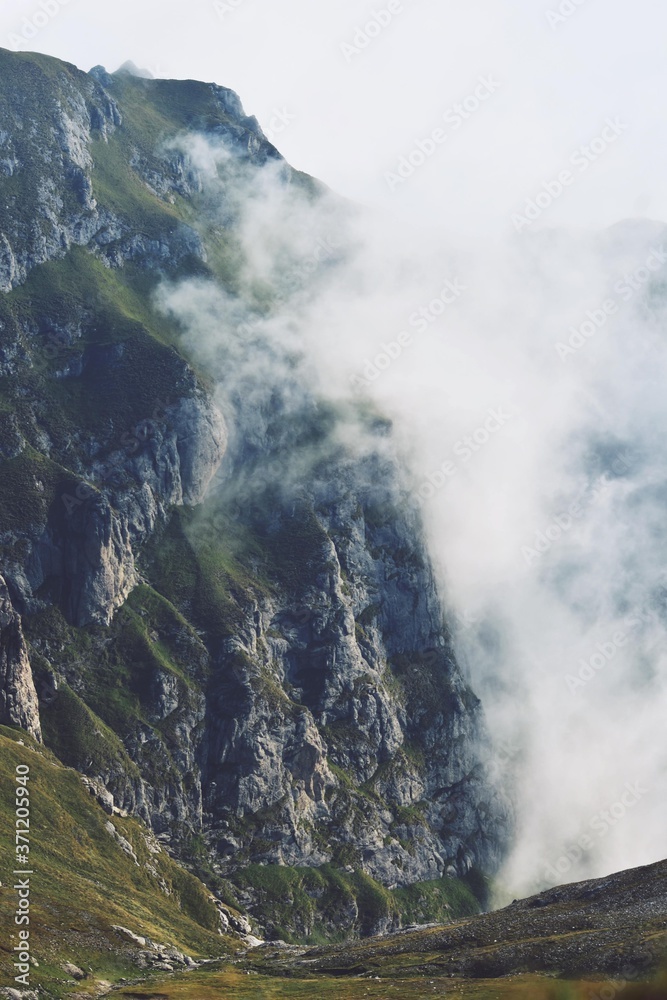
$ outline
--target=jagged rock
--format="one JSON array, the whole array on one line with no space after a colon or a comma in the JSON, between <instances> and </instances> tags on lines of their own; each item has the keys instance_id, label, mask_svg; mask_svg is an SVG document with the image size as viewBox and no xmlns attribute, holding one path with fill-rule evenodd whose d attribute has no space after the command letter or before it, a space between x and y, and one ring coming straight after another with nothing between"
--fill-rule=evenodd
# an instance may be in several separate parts
<instances>
[{"instance_id":1,"label":"jagged rock","mask_svg":"<svg viewBox=\"0 0 667 1000\"><path fill-rule=\"evenodd\" d=\"M20 618L13 607L5 580L0 575L0 722L19 726L27 731L37 740L41 740L41 732L38 701Z\"/></svg>"},{"instance_id":2,"label":"jagged rock","mask_svg":"<svg viewBox=\"0 0 667 1000\"><path fill-rule=\"evenodd\" d=\"M51 576L62 580L63 608L69 620L80 626L93 623L108 625L137 582L136 553L174 504L196 504L201 502L225 452L227 431L219 410L203 397L185 399L167 409L143 448L137 448L135 454L112 454L107 463L123 472L130 484L123 491L98 489L84 484L61 496L58 526L35 524L34 529L24 540L30 551L28 575L24 565L10 565L4 570L28 607L34 604L34 592ZM89 478L105 480L104 468L92 461Z\"/></svg>"},{"instance_id":3,"label":"jagged rock","mask_svg":"<svg viewBox=\"0 0 667 1000\"><path fill-rule=\"evenodd\" d=\"M301 510L273 508L275 531L298 531L299 520L309 517L316 540L295 592L285 587L280 596L249 603L228 648L219 655L209 697L210 703L206 807L220 835L215 847L230 872L241 844L234 830L234 813L251 818L270 806L270 818L256 830L264 842L262 860L276 864L317 865L332 859L314 830L327 831L324 839L357 849L362 867L385 885L399 886L442 877L448 867L462 877L474 863L493 870L499 859L501 841L485 834L486 789L479 755L484 739L478 703L461 677L443 622L442 607L416 516L402 509L399 477L394 462L374 456L362 467L353 460L331 467ZM372 783L378 798L356 797L340 779L342 769L354 787ZM491 795L490 811L500 818L503 808ZM393 929L390 921L375 928L377 933ZM378 524L375 509L387 512Z\"/></svg>"},{"instance_id":4,"label":"jagged rock","mask_svg":"<svg viewBox=\"0 0 667 1000\"><path fill-rule=\"evenodd\" d=\"M118 832L113 824L109 820L105 824L105 828L109 835L113 837L121 849L125 853L138 865L138 860L131 843Z\"/></svg>"},{"instance_id":5,"label":"jagged rock","mask_svg":"<svg viewBox=\"0 0 667 1000\"><path fill-rule=\"evenodd\" d=\"M186 958L183 952L171 945L159 945L158 959L182 965L187 965Z\"/></svg>"},{"instance_id":6,"label":"jagged rock","mask_svg":"<svg viewBox=\"0 0 667 1000\"><path fill-rule=\"evenodd\" d=\"M112 929L127 940L136 945L142 948L145 948L148 940L144 937L136 934L127 928L120 925L112 925Z\"/></svg>"},{"instance_id":7,"label":"jagged rock","mask_svg":"<svg viewBox=\"0 0 667 1000\"><path fill-rule=\"evenodd\" d=\"M231 914L228 910L226 915L231 926L234 930L243 935L250 935L252 931L252 927L249 921L244 917L238 914Z\"/></svg>"},{"instance_id":8,"label":"jagged rock","mask_svg":"<svg viewBox=\"0 0 667 1000\"><path fill-rule=\"evenodd\" d=\"M115 610L124 602L137 580L129 527L101 493L92 496L80 509L76 509L69 518L63 558L63 570L69 593L67 605L68 615L75 624L84 625L93 622L109 624Z\"/></svg>"},{"instance_id":9,"label":"jagged rock","mask_svg":"<svg viewBox=\"0 0 667 1000\"><path fill-rule=\"evenodd\" d=\"M265 942L261 939L253 935L249 934L243 936L243 940L248 948L256 948L261 947Z\"/></svg>"},{"instance_id":10,"label":"jagged rock","mask_svg":"<svg viewBox=\"0 0 667 1000\"><path fill-rule=\"evenodd\" d=\"M70 976L77 980L81 980L86 978L86 973L81 969L75 965L69 962L67 962L62 965L62 969Z\"/></svg>"},{"instance_id":11,"label":"jagged rock","mask_svg":"<svg viewBox=\"0 0 667 1000\"><path fill-rule=\"evenodd\" d=\"M91 795L94 795L97 801L107 814L114 815L114 799L112 794L106 789L101 781L91 779L82 775L82 780L84 784L88 789Z\"/></svg>"},{"instance_id":12,"label":"jagged rock","mask_svg":"<svg viewBox=\"0 0 667 1000\"><path fill-rule=\"evenodd\" d=\"M113 93L115 76L98 66L87 74L61 63L56 95L48 78L33 73L20 108L9 106L3 114L2 161L5 175L24 172L29 185L23 199L34 209L34 225L26 227L19 218L0 212L0 291L8 291L22 282L36 265L61 256L72 245L95 246L110 266L122 266L126 260L136 260L144 267L155 267L168 260L171 264L195 255L205 260L205 253L199 233L182 223L175 226L168 243L130 230L126 222L100 207L92 196L91 170L94 164L91 149L94 140L101 137L105 143L123 124L123 117ZM237 94L220 86L200 84L202 101L211 102L227 121L216 126L216 134L240 154L258 164L270 159L280 159L274 147L265 139L255 119L246 117ZM182 168L182 155L166 149L161 154L156 150L152 166L135 159L133 167L164 195L179 189L179 172ZM39 117L44 127L41 131L24 128L24 121ZM41 140L45 133L53 137L52 146ZM27 172L25 163L41 168ZM15 63L12 72L19 77Z\"/></svg>"}]
</instances>

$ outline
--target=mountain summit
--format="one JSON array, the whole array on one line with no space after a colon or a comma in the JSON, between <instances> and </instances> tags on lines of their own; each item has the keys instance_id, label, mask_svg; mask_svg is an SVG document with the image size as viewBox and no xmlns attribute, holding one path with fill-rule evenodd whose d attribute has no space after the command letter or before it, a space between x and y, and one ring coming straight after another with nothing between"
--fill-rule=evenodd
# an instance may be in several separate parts
<instances>
[{"instance_id":1,"label":"mountain summit","mask_svg":"<svg viewBox=\"0 0 667 1000\"><path fill-rule=\"evenodd\" d=\"M149 79L128 69L84 72L50 57L0 51L0 723L25 728L68 766L82 773L104 806L138 818L210 887L250 914L262 935L292 939L365 934L478 909L506 844L510 818L485 769L488 751L480 705L457 664L417 509L410 499L388 421L362 400L332 400L308 377L289 325L289 309L335 266L341 240L327 239L351 211L286 163L233 92L213 84ZM324 231L307 221L292 241L286 223L301 215L326 221ZM275 209L277 224L268 236L265 222Z\"/></svg>"}]
</instances>

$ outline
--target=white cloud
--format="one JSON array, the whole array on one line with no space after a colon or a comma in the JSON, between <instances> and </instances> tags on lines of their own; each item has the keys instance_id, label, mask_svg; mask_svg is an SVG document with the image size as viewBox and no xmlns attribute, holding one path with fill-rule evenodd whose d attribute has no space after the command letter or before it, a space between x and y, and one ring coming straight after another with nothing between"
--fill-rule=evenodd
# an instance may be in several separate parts
<instances>
[{"instance_id":1,"label":"white cloud","mask_svg":"<svg viewBox=\"0 0 667 1000\"><path fill-rule=\"evenodd\" d=\"M664 276L657 271L574 356L562 361L554 347L595 312L667 237L659 224L620 221L642 213L667 219L661 101L667 75L663 52L667 10L642 0L631 9L620 0L589 0L555 27L548 21L554 2L472 0L470 4L416 0L353 61L342 59L340 46L372 9L356 3L246 0L222 19L210 3L116 3L111 9L72 0L40 32L34 46L86 66L102 62L112 69L129 58L155 74L212 79L239 92L246 108L268 126L278 106L294 117L277 140L290 161L370 207L347 238L348 266L335 268L333 252L313 284L304 268L323 241L341 241L328 209L313 217L277 195L270 174L244 219L249 273L267 282L284 281L298 269L288 303L266 319L203 285L171 290L167 303L182 315L212 360L241 323L280 352L302 350L304 376L336 399L350 395L350 379L410 325L410 315L435 299L447 281L460 280L467 290L365 389L395 419L397 437L418 485L450 458L459 442L483 426L491 409L511 407L512 417L424 505L432 549L462 627L457 640L497 737L519 750L507 760L515 775L520 820L516 845L502 878L513 892L530 890L631 782L649 790L571 866L570 878L653 861L664 854L667 686L666 638L660 615L665 545L667 360L664 349ZM398 190L390 192L383 174L488 73L503 82L500 91ZM628 128L526 231L516 234L511 217L616 115ZM631 635L594 679L574 695L566 679L623 628ZM17 1L2 5L0 36L7 37L37 5ZM553 526L577 502L583 511L560 536ZM528 565L521 552L543 535L550 544ZM647 609L657 614L643 628L630 629L627 622Z\"/></svg>"}]
</instances>

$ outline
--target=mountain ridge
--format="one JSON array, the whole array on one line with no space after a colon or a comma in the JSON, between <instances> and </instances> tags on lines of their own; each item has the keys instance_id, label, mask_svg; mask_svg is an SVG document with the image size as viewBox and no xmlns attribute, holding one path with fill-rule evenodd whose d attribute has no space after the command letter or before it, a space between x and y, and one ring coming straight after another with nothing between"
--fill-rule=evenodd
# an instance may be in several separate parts
<instances>
[{"instance_id":1,"label":"mountain ridge","mask_svg":"<svg viewBox=\"0 0 667 1000\"><path fill-rule=\"evenodd\" d=\"M158 81L96 69L89 75L47 57L0 52L0 230L4 248L0 276L0 566L12 614L25 634L45 743L122 809L144 820L213 890L238 892L269 935L307 938L322 919L330 934L359 934L401 926L401 908L388 893L430 880L437 898L426 905L431 915L446 915L456 884L465 906L482 906L486 879L499 865L511 824L510 809L487 774L489 748L480 705L458 667L417 510L411 504L387 419L363 402L332 403L305 380L291 349L269 339L268 319L318 279L306 250L286 244L269 279L252 274L242 235L249 208L268 184L286 214L301 214L328 197L321 186L288 166L230 90L190 81ZM28 671L14 658L0 677L6 704L18 673L25 678L23 715L6 707L1 722L30 724ZM334 866L345 903L328 912L328 881L304 888L301 870ZM280 909L287 876L302 902L293 917ZM326 225L348 212L326 202ZM273 898L260 869L279 874ZM214 326L206 351L203 321ZM358 903L364 892L375 900L371 909Z\"/></svg>"}]
</instances>

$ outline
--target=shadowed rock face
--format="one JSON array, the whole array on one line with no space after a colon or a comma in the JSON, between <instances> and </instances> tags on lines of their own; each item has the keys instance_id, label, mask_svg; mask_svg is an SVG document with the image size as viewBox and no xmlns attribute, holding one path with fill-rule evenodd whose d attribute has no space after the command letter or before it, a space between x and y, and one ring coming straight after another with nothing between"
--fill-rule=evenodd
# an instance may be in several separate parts
<instances>
[{"instance_id":1,"label":"shadowed rock face","mask_svg":"<svg viewBox=\"0 0 667 1000\"><path fill-rule=\"evenodd\" d=\"M0 723L7 725L17 725L29 732L35 739L41 740L41 731L37 696L20 617L13 608L5 580L0 576Z\"/></svg>"},{"instance_id":2,"label":"shadowed rock face","mask_svg":"<svg viewBox=\"0 0 667 1000\"><path fill-rule=\"evenodd\" d=\"M239 300L242 270L235 212L240 192L253 191L267 162L279 183L315 199L320 188L285 164L230 90L192 81L158 81L96 68L90 75L46 57L0 52L0 571L9 583L15 608L3 582L0 717L39 734L37 703L19 612L45 699L41 721L47 743L125 808L141 816L178 851L187 852L194 838L218 875L230 875L249 862L298 866L334 865L368 873L388 887L497 868L508 834L510 816L484 770L488 753L481 708L457 664L418 514L410 505L386 420L332 413L309 385L284 385L289 363L265 350L261 367L251 364L260 339L252 333L242 345L229 319L214 317L223 360L217 365L197 363L197 345L155 305L158 288L193 279ZM225 148L225 171L218 178L225 224L210 225L203 175L182 143L187 131ZM340 444L343 419L367 441L363 450ZM374 928L395 926L396 917L381 917Z\"/></svg>"}]
</instances>

